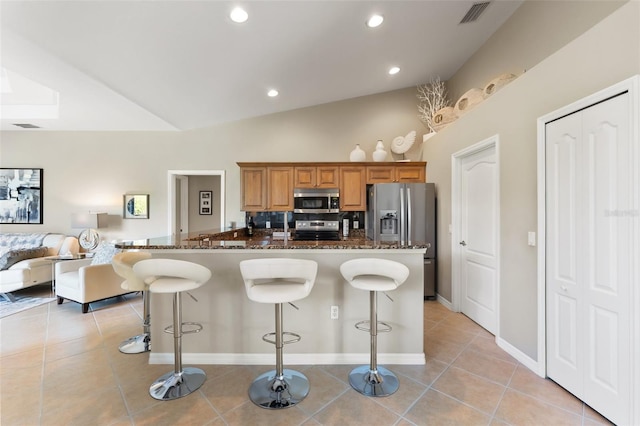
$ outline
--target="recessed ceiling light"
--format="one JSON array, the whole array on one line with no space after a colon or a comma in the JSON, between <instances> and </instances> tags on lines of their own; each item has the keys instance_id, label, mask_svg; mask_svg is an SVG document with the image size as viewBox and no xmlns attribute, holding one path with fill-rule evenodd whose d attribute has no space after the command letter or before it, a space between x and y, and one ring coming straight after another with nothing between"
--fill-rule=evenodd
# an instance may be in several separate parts
<instances>
[{"instance_id":1,"label":"recessed ceiling light","mask_svg":"<svg viewBox=\"0 0 640 426\"><path fill-rule=\"evenodd\" d=\"M367 20L366 25L371 28L374 28L380 26L384 20L383 16L379 15L375 14L377 15L373 15Z\"/></svg>"},{"instance_id":2,"label":"recessed ceiling light","mask_svg":"<svg viewBox=\"0 0 640 426\"><path fill-rule=\"evenodd\" d=\"M248 13L243 9L239 7L236 7L231 11L230 16L231 20L237 23L244 23L248 18Z\"/></svg>"},{"instance_id":3,"label":"recessed ceiling light","mask_svg":"<svg viewBox=\"0 0 640 426\"><path fill-rule=\"evenodd\" d=\"M273 89L272 89L268 91L267 94L270 97L274 97L278 96L279 92L277 90Z\"/></svg>"},{"instance_id":4,"label":"recessed ceiling light","mask_svg":"<svg viewBox=\"0 0 640 426\"><path fill-rule=\"evenodd\" d=\"M400 68L396 66L392 67L391 67L388 72L390 75L394 75L398 73L400 70Z\"/></svg>"}]
</instances>

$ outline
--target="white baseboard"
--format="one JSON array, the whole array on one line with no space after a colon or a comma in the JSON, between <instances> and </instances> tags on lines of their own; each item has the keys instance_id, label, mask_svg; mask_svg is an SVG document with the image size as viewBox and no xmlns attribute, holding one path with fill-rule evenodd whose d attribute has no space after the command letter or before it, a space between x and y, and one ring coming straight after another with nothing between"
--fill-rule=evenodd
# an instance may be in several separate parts
<instances>
[{"instance_id":1,"label":"white baseboard","mask_svg":"<svg viewBox=\"0 0 640 426\"><path fill-rule=\"evenodd\" d=\"M219 365L270 365L275 364L275 353L257 354L217 353L213 354L191 353L183 353L182 359L184 364L196 364L205 365L210 364ZM284 354L284 365L314 365L367 364L371 361L369 353L332 353L298 354ZM407 354L391 353L378 353L377 358L379 364L398 365L424 365L426 361L424 353L411 353ZM173 353L150 353L149 364L174 364L174 359Z\"/></svg>"},{"instance_id":2,"label":"white baseboard","mask_svg":"<svg viewBox=\"0 0 640 426\"><path fill-rule=\"evenodd\" d=\"M452 311L454 311L452 303L445 299L441 296L438 293L437 297L437 301L441 304L447 308Z\"/></svg>"},{"instance_id":3,"label":"white baseboard","mask_svg":"<svg viewBox=\"0 0 640 426\"><path fill-rule=\"evenodd\" d=\"M518 361L531 370L537 375L544 378L545 376L540 374L540 370L539 363L528 356L501 338L496 337L496 344L502 349Z\"/></svg>"}]
</instances>

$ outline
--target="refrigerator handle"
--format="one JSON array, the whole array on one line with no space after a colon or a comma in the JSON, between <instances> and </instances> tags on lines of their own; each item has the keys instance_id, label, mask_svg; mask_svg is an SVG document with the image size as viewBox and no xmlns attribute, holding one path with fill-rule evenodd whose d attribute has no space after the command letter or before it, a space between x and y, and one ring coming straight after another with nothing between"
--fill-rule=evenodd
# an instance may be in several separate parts
<instances>
[{"instance_id":1,"label":"refrigerator handle","mask_svg":"<svg viewBox=\"0 0 640 426\"><path fill-rule=\"evenodd\" d=\"M400 228L399 233L400 231L399 241L401 246L405 246L406 228L407 224L406 223L406 214L405 210L406 208L404 187L400 187L400 216L399 220L400 224Z\"/></svg>"},{"instance_id":2,"label":"refrigerator handle","mask_svg":"<svg viewBox=\"0 0 640 426\"><path fill-rule=\"evenodd\" d=\"M410 245L412 244L411 240L412 230L412 209L411 192L409 187L407 185L406 190L406 195L407 201L406 205L407 211L407 232L406 234L407 244Z\"/></svg>"}]
</instances>

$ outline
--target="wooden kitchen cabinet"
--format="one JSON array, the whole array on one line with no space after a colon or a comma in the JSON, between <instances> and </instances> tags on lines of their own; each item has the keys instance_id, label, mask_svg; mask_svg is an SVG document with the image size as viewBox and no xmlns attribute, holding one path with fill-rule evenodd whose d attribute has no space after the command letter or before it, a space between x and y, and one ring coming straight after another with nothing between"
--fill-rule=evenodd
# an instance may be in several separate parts
<instances>
[{"instance_id":1,"label":"wooden kitchen cabinet","mask_svg":"<svg viewBox=\"0 0 640 426\"><path fill-rule=\"evenodd\" d=\"M260 167L251 166L247 167L241 167L241 211L289 211L293 210L293 167Z\"/></svg>"},{"instance_id":2,"label":"wooden kitchen cabinet","mask_svg":"<svg viewBox=\"0 0 640 426\"><path fill-rule=\"evenodd\" d=\"M294 207L293 196L294 181L293 176L293 167L282 166L284 167L268 167L267 170L268 175L267 180L267 210L272 211L292 211Z\"/></svg>"},{"instance_id":3,"label":"wooden kitchen cabinet","mask_svg":"<svg viewBox=\"0 0 640 426\"><path fill-rule=\"evenodd\" d=\"M241 167L240 173L241 181L241 211L265 211L267 208L267 167Z\"/></svg>"},{"instance_id":4,"label":"wooden kitchen cabinet","mask_svg":"<svg viewBox=\"0 0 640 426\"><path fill-rule=\"evenodd\" d=\"M293 188L340 188L340 207L342 211L366 211L366 185L376 183L418 183L426 181L426 162L380 162L338 162L316 163L312 162L294 163L239 162L241 173L241 211L292 211L294 207L293 196Z\"/></svg>"},{"instance_id":5,"label":"wooden kitchen cabinet","mask_svg":"<svg viewBox=\"0 0 640 426\"><path fill-rule=\"evenodd\" d=\"M296 166L294 169L294 188L339 188L339 166Z\"/></svg>"},{"instance_id":6,"label":"wooden kitchen cabinet","mask_svg":"<svg viewBox=\"0 0 640 426\"><path fill-rule=\"evenodd\" d=\"M340 207L341 211L362 211L366 210L366 168L362 166L340 166Z\"/></svg>"},{"instance_id":7,"label":"wooden kitchen cabinet","mask_svg":"<svg viewBox=\"0 0 640 426\"><path fill-rule=\"evenodd\" d=\"M425 163L412 164L403 163L384 165L366 166L366 184L385 183L422 183L426 181Z\"/></svg>"},{"instance_id":8,"label":"wooden kitchen cabinet","mask_svg":"<svg viewBox=\"0 0 640 426\"><path fill-rule=\"evenodd\" d=\"M396 166L395 173L396 182L403 183L422 183L426 182L426 164L422 162L422 165L408 165Z\"/></svg>"}]
</instances>

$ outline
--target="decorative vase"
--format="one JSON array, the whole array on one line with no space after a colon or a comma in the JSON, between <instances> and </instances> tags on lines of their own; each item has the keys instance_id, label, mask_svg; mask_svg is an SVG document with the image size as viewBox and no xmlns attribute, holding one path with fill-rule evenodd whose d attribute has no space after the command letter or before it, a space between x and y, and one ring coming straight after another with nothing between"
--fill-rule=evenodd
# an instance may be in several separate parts
<instances>
[{"instance_id":1,"label":"decorative vase","mask_svg":"<svg viewBox=\"0 0 640 426\"><path fill-rule=\"evenodd\" d=\"M351 152L349 157L351 162L361 162L365 161L366 157L366 153L361 149L359 144L357 144L355 148Z\"/></svg>"},{"instance_id":2,"label":"decorative vase","mask_svg":"<svg viewBox=\"0 0 640 426\"><path fill-rule=\"evenodd\" d=\"M376 162L380 162L384 161L387 155L387 153L382 142L382 140L378 140L376 147L376 149L373 153L372 156L374 161Z\"/></svg>"}]
</instances>

